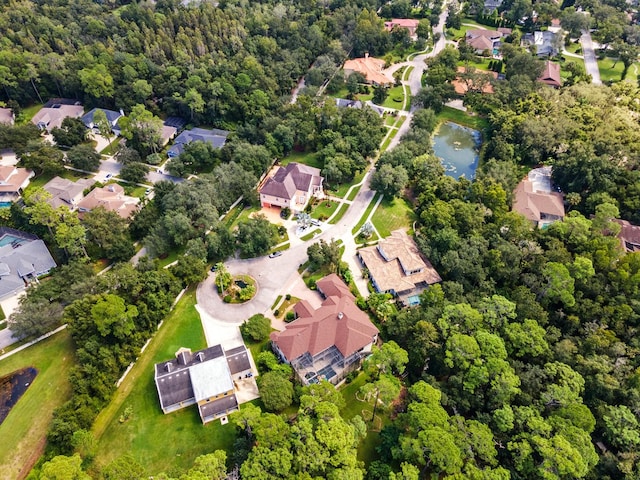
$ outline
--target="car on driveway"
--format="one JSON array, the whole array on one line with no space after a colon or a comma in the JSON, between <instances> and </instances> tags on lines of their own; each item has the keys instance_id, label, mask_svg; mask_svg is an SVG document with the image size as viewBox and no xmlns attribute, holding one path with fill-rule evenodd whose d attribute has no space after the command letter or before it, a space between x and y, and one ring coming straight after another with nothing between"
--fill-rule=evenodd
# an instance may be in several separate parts
<instances>
[{"instance_id":1,"label":"car on driveway","mask_svg":"<svg viewBox=\"0 0 640 480\"><path fill-rule=\"evenodd\" d=\"M112 176L111 172L110 174L109 172L105 177L105 179L110 179Z\"/></svg>"},{"instance_id":2,"label":"car on driveway","mask_svg":"<svg viewBox=\"0 0 640 480\"><path fill-rule=\"evenodd\" d=\"M270 254L269 253L269 258L275 258L280 256L284 253L281 251L276 251Z\"/></svg>"}]
</instances>

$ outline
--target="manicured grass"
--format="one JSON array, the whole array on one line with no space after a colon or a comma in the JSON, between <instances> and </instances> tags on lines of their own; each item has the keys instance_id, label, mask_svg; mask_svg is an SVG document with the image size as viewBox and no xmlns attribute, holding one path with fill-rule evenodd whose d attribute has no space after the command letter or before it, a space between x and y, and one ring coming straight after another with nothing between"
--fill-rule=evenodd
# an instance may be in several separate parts
<instances>
[{"instance_id":1,"label":"manicured grass","mask_svg":"<svg viewBox=\"0 0 640 480\"><path fill-rule=\"evenodd\" d=\"M379 196L380 195L375 195L372 199L364 213L358 223L356 224L352 230L352 234L355 235L360 229L365 222L375 205Z\"/></svg>"},{"instance_id":2,"label":"manicured grass","mask_svg":"<svg viewBox=\"0 0 640 480\"><path fill-rule=\"evenodd\" d=\"M6 316L1 306L0 307L0 320L5 320L6 318Z\"/></svg>"},{"instance_id":3,"label":"manicured grass","mask_svg":"<svg viewBox=\"0 0 640 480\"><path fill-rule=\"evenodd\" d=\"M254 213L259 212L260 208L259 206L253 207L244 207L240 213L233 222L231 228L235 228L239 223L246 222L250 217Z\"/></svg>"},{"instance_id":4,"label":"manicured grass","mask_svg":"<svg viewBox=\"0 0 640 480\"><path fill-rule=\"evenodd\" d=\"M571 43L567 46L565 48L568 52L581 55L582 53L582 48L580 43L579 41L577 42L573 42Z\"/></svg>"},{"instance_id":5,"label":"manicured grass","mask_svg":"<svg viewBox=\"0 0 640 480\"><path fill-rule=\"evenodd\" d=\"M458 65L464 67L474 67L479 70L489 71L489 64L491 60L490 58L475 56L473 59L467 62L461 61L458 62Z\"/></svg>"},{"instance_id":6,"label":"manicured grass","mask_svg":"<svg viewBox=\"0 0 640 480\"><path fill-rule=\"evenodd\" d=\"M277 318L282 319L284 318L286 313L296 304L300 302L300 298L291 296L289 300L285 299L281 305L277 308L278 312ZM254 354L254 359L256 358ZM253 350L252 353L253 355Z\"/></svg>"},{"instance_id":7,"label":"manicured grass","mask_svg":"<svg viewBox=\"0 0 640 480\"><path fill-rule=\"evenodd\" d=\"M621 62L607 56L606 58L601 60L599 58L597 61L600 73L601 80L604 82L616 82L624 80L633 83L637 82L638 70L640 67L640 63L635 63L629 67L626 77L622 80L622 75L624 68L624 64Z\"/></svg>"},{"instance_id":8,"label":"manicured grass","mask_svg":"<svg viewBox=\"0 0 640 480\"><path fill-rule=\"evenodd\" d=\"M384 238L390 235L391 231L402 228L411 228L415 216L410 204L404 199L400 198L396 198L392 200L384 199L377 208L372 217L372 223L378 231L380 235Z\"/></svg>"},{"instance_id":9,"label":"manicured grass","mask_svg":"<svg viewBox=\"0 0 640 480\"><path fill-rule=\"evenodd\" d=\"M390 115L384 119L384 125L388 127L390 127L394 126L396 119L397 118Z\"/></svg>"},{"instance_id":10,"label":"manicured grass","mask_svg":"<svg viewBox=\"0 0 640 480\"><path fill-rule=\"evenodd\" d=\"M153 365L164 360L171 359L180 347L188 347L193 351L207 347L199 317L195 307L195 289L187 292L165 320L162 326L116 393L113 399L96 420L93 430L97 445L96 466L100 467L123 455L130 455L144 467L149 475L165 472L175 477L192 465L197 456L219 449L231 450L235 435L232 423L223 426L217 421L204 426L199 418L197 406L193 406L165 415L161 411L153 378ZM120 424L119 419L126 407L131 407L133 412L130 419Z\"/></svg>"},{"instance_id":11,"label":"manicured grass","mask_svg":"<svg viewBox=\"0 0 640 480\"><path fill-rule=\"evenodd\" d=\"M0 377L25 367L33 367L38 370L38 374L32 384L20 399L0 426L0 436L3 444L0 450L0 470L2 478L19 478L20 471L27 465L27 473L40 455L44 446L47 431L54 409L61 405L70 397L71 387L68 377L70 369L75 363L74 350L70 334L65 330L0 362Z\"/></svg>"},{"instance_id":12,"label":"manicured grass","mask_svg":"<svg viewBox=\"0 0 640 480\"><path fill-rule=\"evenodd\" d=\"M328 219L338 207L340 203L336 201L330 200L323 200L315 206L311 214L312 218L324 220Z\"/></svg>"},{"instance_id":13,"label":"manicured grass","mask_svg":"<svg viewBox=\"0 0 640 480\"><path fill-rule=\"evenodd\" d=\"M270 252L271 253L277 251L282 251L286 250L290 248L290 242L287 241L286 243L283 243L278 246L271 249Z\"/></svg>"},{"instance_id":14,"label":"manicured grass","mask_svg":"<svg viewBox=\"0 0 640 480\"><path fill-rule=\"evenodd\" d=\"M356 197L359 192L360 188L361 190L362 185L358 185L352 189L346 199L350 201L353 201Z\"/></svg>"},{"instance_id":15,"label":"manicured grass","mask_svg":"<svg viewBox=\"0 0 640 480\"><path fill-rule=\"evenodd\" d=\"M23 123L27 123L31 121L31 120L35 115L44 106L41 104L35 104L28 107L23 108L20 116L23 121Z\"/></svg>"},{"instance_id":16,"label":"manicured grass","mask_svg":"<svg viewBox=\"0 0 640 480\"><path fill-rule=\"evenodd\" d=\"M307 165L312 167L319 168L323 168L323 164L319 158L317 153L309 152L291 152L288 156L284 158L280 161L280 165L285 166L291 162L295 162Z\"/></svg>"},{"instance_id":17,"label":"manicured grass","mask_svg":"<svg viewBox=\"0 0 640 480\"><path fill-rule=\"evenodd\" d=\"M392 88L388 90L388 94L385 100L382 105L383 107L401 110L403 109L405 92L404 91L404 87L401 85Z\"/></svg>"},{"instance_id":18,"label":"manicured grass","mask_svg":"<svg viewBox=\"0 0 640 480\"><path fill-rule=\"evenodd\" d=\"M275 310L275 309L278 305L282 299L284 297L281 295L279 295L274 302L271 307L271 310Z\"/></svg>"},{"instance_id":19,"label":"manicured grass","mask_svg":"<svg viewBox=\"0 0 640 480\"><path fill-rule=\"evenodd\" d=\"M337 224L341 219L344 215L348 209L349 205L345 204L342 204L337 214L333 217L329 223L330 224Z\"/></svg>"},{"instance_id":20,"label":"manicured grass","mask_svg":"<svg viewBox=\"0 0 640 480\"><path fill-rule=\"evenodd\" d=\"M437 116L440 121L444 122L449 121L478 130L484 130L489 126L488 121L484 118L474 115L470 115L469 113L449 107L445 106L441 112Z\"/></svg>"},{"instance_id":21,"label":"manicured grass","mask_svg":"<svg viewBox=\"0 0 640 480\"><path fill-rule=\"evenodd\" d=\"M125 194L132 197L136 197L141 199L145 197L145 193L148 187L140 186L135 185L123 182L117 182L125 189Z\"/></svg>"},{"instance_id":22,"label":"manicured grass","mask_svg":"<svg viewBox=\"0 0 640 480\"><path fill-rule=\"evenodd\" d=\"M363 172L357 172L353 180L349 183L341 184L337 190L328 190L331 194L337 197L344 198L347 193L352 185L357 185L362 182L362 180L366 172L366 168Z\"/></svg>"},{"instance_id":23,"label":"manicured grass","mask_svg":"<svg viewBox=\"0 0 640 480\"><path fill-rule=\"evenodd\" d=\"M319 229L314 229L314 230L305 235L301 237L301 240L305 241L313 239L315 236L321 233L321 230Z\"/></svg>"},{"instance_id":24,"label":"manicured grass","mask_svg":"<svg viewBox=\"0 0 640 480\"><path fill-rule=\"evenodd\" d=\"M226 226L229 227L232 225L245 208L242 202L240 203L227 212L223 220Z\"/></svg>"},{"instance_id":25,"label":"manicured grass","mask_svg":"<svg viewBox=\"0 0 640 480\"><path fill-rule=\"evenodd\" d=\"M158 262L159 266L163 268L172 263L178 260L178 258L184 254L185 248L186 247L182 247L178 249L170 252L165 258L158 259Z\"/></svg>"},{"instance_id":26,"label":"manicured grass","mask_svg":"<svg viewBox=\"0 0 640 480\"><path fill-rule=\"evenodd\" d=\"M114 154L117 150L117 148L121 139L119 139L121 138L116 136L101 152L98 152L102 155L106 155L110 156Z\"/></svg>"}]
</instances>

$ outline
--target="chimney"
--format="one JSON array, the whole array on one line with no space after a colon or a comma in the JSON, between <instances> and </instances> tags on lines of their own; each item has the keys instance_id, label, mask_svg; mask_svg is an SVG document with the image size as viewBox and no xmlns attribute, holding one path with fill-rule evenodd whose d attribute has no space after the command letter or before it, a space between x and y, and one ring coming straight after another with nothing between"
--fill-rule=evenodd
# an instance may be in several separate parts
<instances>
[{"instance_id":1,"label":"chimney","mask_svg":"<svg viewBox=\"0 0 640 480\"><path fill-rule=\"evenodd\" d=\"M198 352L196 356L199 362L203 362L204 360L204 353L202 352Z\"/></svg>"},{"instance_id":2,"label":"chimney","mask_svg":"<svg viewBox=\"0 0 640 480\"><path fill-rule=\"evenodd\" d=\"M339 312L337 316L337 317L340 321L343 317L344 316L343 312Z\"/></svg>"},{"instance_id":3,"label":"chimney","mask_svg":"<svg viewBox=\"0 0 640 480\"><path fill-rule=\"evenodd\" d=\"M364 56L365 60L367 58L369 58L369 52L365 52L365 58Z\"/></svg>"},{"instance_id":4,"label":"chimney","mask_svg":"<svg viewBox=\"0 0 640 480\"><path fill-rule=\"evenodd\" d=\"M171 368L172 368L171 362L166 362L165 365L165 369L167 372L171 372Z\"/></svg>"}]
</instances>

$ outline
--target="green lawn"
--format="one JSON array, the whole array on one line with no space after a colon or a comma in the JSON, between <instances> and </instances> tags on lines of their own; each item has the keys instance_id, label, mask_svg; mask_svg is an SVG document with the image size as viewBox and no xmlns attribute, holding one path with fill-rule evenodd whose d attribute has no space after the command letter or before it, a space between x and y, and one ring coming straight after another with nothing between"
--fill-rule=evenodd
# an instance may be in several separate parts
<instances>
[{"instance_id":1,"label":"green lawn","mask_svg":"<svg viewBox=\"0 0 640 480\"><path fill-rule=\"evenodd\" d=\"M285 166L292 162L296 162L304 164L313 167L318 168L322 168L323 166L322 162L318 157L317 153L307 152L291 152L288 156L284 158L280 161L280 165Z\"/></svg>"},{"instance_id":2,"label":"green lawn","mask_svg":"<svg viewBox=\"0 0 640 480\"><path fill-rule=\"evenodd\" d=\"M468 67L474 67L478 70L482 70L487 71L489 70L489 62L493 59L479 56L475 56L473 59L467 62L463 61L459 61L458 64L459 66Z\"/></svg>"},{"instance_id":3,"label":"green lawn","mask_svg":"<svg viewBox=\"0 0 640 480\"><path fill-rule=\"evenodd\" d=\"M443 122L449 121L481 131L487 128L489 124L485 118L470 114L466 112L445 106L441 112L436 116Z\"/></svg>"},{"instance_id":4,"label":"green lawn","mask_svg":"<svg viewBox=\"0 0 640 480\"><path fill-rule=\"evenodd\" d=\"M6 316L1 306L0 307L0 320L5 320Z\"/></svg>"},{"instance_id":5,"label":"green lawn","mask_svg":"<svg viewBox=\"0 0 640 480\"><path fill-rule=\"evenodd\" d=\"M28 123L43 106L42 104L35 104L28 107L23 108L20 116L23 121L23 123Z\"/></svg>"},{"instance_id":6,"label":"green lawn","mask_svg":"<svg viewBox=\"0 0 640 480\"><path fill-rule=\"evenodd\" d=\"M335 201L329 200L323 200L315 206L311 214L312 218L319 219L324 221L330 217L340 204L340 203Z\"/></svg>"},{"instance_id":7,"label":"green lawn","mask_svg":"<svg viewBox=\"0 0 640 480\"><path fill-rule=\"evenodd\" d=\"M185 248L184 246L176 250L171 251L165 258L158 258L158 262L159 266L163 268L172 263L178 260L178 258L184 254Z\"/></svg>"},{"instance_id":8,"label":"green lawn","mask_svg":"<svg viewBox=\"0 0 640 480\"><path fill-rule=\"evenodd\" d=\"M405 92L404 91L404 87L402 85L390 88L387 93L388 93L386 98L382 105L383 107L401 110L403 109Z\"/></svg>"},{"instance_id":9,"label":"green lawn","mask_svg":"<svg viewBox=\"0 0 640 480\"><path fill-rule=\"evenodd\" d=\"M579 41L577 42L573 42L571 43L567 46L565 48L568 52L581 55L582 53L582 48L580 43Z\"/></svg>"},{"instance_id":10,"label":"green lawn","mask_svg":"<svg viewBox=\"0 0 640 480\"><path fill-rule=\"evenodd\" d=\"M344 198L347 192L351 186L359 184L362 180L367 170L361 172L357 172L354 178L351 182L340 184L336 190L334 190L331 188L327 188L328 192L335 197ZM350 200L352 198L347 198Z\"/></svg>"},{"instance_id":11,"label":"green lawn","mask_svg":"<svg viewBox=\"0 0 640 480\"><path fill-rule=\"evenodd\" d=\"M349 205L345 204L342 204L338 212L335 216L335 217L331 219L330 224L337 224L341 219L344 215L348 209Z\"/></svg>"},{"instance_id":12,"label":"green lawn","mask_svg":"<svg viewBox=\"0 0 640 480\"><path fill-rule=\"evenodd\" d=\"M43 451L46 432L52 417L53 410L64 403L70 396L71 388L68 378L70 368L74 365L74 351L71 338L67 331L63 331L0 362L0 377L25 367L34 367L39 371L36 378L0 426L0 437L4 446L0 449L0 470L2 478L20 478L19 473L24 466L30 464L27 473Z\"/></svg>"},{"instance_id":13,"label":"green lawn","mask_svg":"<svg viewBox=\"0 0 640 480\"><path fill-rule=\"evenodd\" d=\"M361 190L362 185L357 185L359 186L354 187L349 194L346 199L350 201L353 201L356 197L359 192L360 188Z\"/></svg>"},{"instance_id":14,"label":"green lawn","mask_svg":"<svg viewBox=\"0 0 640 480\"><path fill-rule=\"evenodd\" d=\"M306 241L313 239L315 236L321 233L321 229L315 229L313 230L307 234L301 237L301 240Z\"/></svg>"},{"instance_id":15,"label":"green lawn","mask_svg":"<svg viewBox=\"0 0 640 480\"><path fill-rule=\"evenodd\" d=\"M357 234L360 229L365 222L375 205L377 201L378 195L377 195L372 198L372 199L364 213L359 221L356 225L352 230L353 235Z\"/></svg>"},{"instance_id":16,"label":"green lawn","mask_svg":"<svg viewBox=\"0 0 640 480\"><path fill-rule=\"evenodd\" d=\"M204 426L201 422L196 405L165 415L161 411L153 378L153 364L172 358L180 347L188 347L195 351L206 346L199 315L195 309L195 289L186 293L166 319L160 329L116 393L110 404L101 412L94 425L93 432L96 437L97 449L95 465L100 467L123 455L130 455L144 467L150 476L164 471L175 477L192 465L197 456L219 449L231 450L235 434L233 424L222 426L217 421ZM120 424L119 419L126 407L132 407L133 415L125 422Z\"/></svg>"},{"instance_id":17,"label":"green lawn","mask_svg":"<svg viewBox=\"0 0 640 480\"><path fill-rule=\"evenodd\" d=\"M405 199L397 198L390 201L384 198L372 216L372 223L378 231L380 235L384 238L390 235L391 231L402 228L405 229L410 229L415 218L411 205Z\"/></svg>"},{"instance_id":18,"label":"green lawn","mask_svg":"<svg viewBox=\"0 0 640 480\"><path fill-rule=\"evenodd\" d=\"M367 376L361 373L354 381L340 389L346 403L345 408L341 411L341 415L345 420L349 420L357 415L363 416L363 410L368 411L370 416L373 409L371 404L357 399L355 395L367 380ZM367 466L374 460L378 458L377 452L375 450L380 441L379 432L370 430L358 447L358 460L364 461ZM388 415L377 409L375 417L380 417L384 425L390 422ZM371 423L367 421L367 426L371 428Z\"/></svg>"},{"instance_id":19,"label":"green lawn","mask_svg":"<svg viewBox=\"0 0 640 480\"><path fill-rule=\"evenodd\" d=\"M117 150L117 148L121 139L119 139L121 138L116 136L101 152L98 152L102 155L114 155L114 154Z\"/></svg>"},{"instance_id":20,"label":"green lawn","mask_svg":"<svg viewBox=\"0 0 640 480\"><path fill-rule=\"evenodd\" d=\"M612 58L609 57L597 60L602 82L617 82L623 80L621 77L624 69L623 63ZM640 67L640 63L636 63L631 65L624 80L629 82L636 83Z\"/></svg>"}]
</instances>

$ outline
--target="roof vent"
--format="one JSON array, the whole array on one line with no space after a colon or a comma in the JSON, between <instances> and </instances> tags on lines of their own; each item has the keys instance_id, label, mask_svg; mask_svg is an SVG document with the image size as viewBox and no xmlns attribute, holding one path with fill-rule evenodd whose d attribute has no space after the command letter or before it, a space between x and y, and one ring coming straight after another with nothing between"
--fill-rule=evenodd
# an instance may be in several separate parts
<instances>
[{"instance_id":1,"label":"roof vent","mask_svg":"<svg viewBox=\"0 0 640 480\"><path fill-rule=\"evenodd\" d=\"M198 352L196 356L199 362L203 362L204 360L204 353L202 352Z\"/></svg>"},{"instance_id":2,"label":"roof vent","mask_svg":"<svg viewBox=\"0 0 640 480\"><path fill-rule=\"evenodd\" d=\"M166 362L165 365L165 369L167 372L171 372L171 368L172 368L171 362Z\"/></svg>"},{"instance_id":3,"label":"roof vent","mask_svg":"<svg viewBox=\"0 0 640 480\"><path fill-rule=\"evenodd\" d=\"M339 312L337 317L338 317L339 320L343 318L344 315L343 312Z\"/></svg>"}]
</instances>

